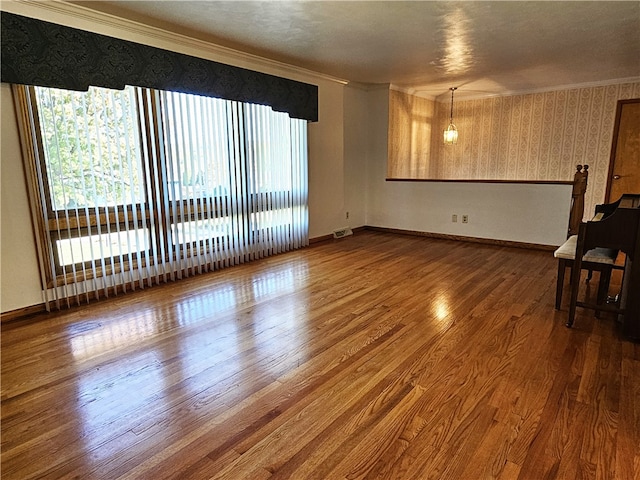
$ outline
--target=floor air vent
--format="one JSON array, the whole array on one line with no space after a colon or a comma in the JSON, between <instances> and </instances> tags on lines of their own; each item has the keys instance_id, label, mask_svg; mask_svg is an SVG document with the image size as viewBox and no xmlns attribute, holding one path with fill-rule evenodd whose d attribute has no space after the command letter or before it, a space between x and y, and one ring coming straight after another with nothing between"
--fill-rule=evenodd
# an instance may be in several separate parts
<instances>
[{"instance_id":1,"label":"floor air vent","mask_svg":"<svg viewBox=\"0 0 640 480\"><path fill-rule=\"evenodd\" d=\"M346 227L346 228L339 229L334 231L333 233L333 237L337 239L345 237L353 234L352 230L350 228Z\"/></svg>"}]
</instances>

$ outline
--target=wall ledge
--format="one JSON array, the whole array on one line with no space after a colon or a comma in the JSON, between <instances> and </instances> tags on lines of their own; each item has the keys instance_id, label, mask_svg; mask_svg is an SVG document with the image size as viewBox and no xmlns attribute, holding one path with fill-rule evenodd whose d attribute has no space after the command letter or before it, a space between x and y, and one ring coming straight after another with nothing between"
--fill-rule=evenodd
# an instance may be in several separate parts
<instances>
[{"instance_id":1,"label":"wall ledge","mask_svg":"<svg viewBox=\"0 0 640 480\"><path fill-rule=\"evenodd\" d=\"M394 182L425 182L456 183L476 183L499 184L527 184L569 185L573 185L573 181L565 180L511 180L489 179L427 179L405 178L386 178L385 181Z\"/></svg>"}]
</instances>

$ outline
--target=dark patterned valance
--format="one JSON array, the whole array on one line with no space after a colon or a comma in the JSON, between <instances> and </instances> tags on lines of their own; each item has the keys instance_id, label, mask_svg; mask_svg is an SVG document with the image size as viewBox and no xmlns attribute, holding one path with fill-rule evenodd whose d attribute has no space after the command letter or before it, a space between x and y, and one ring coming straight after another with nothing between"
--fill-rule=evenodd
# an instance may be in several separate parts
<instances>
[{"instance_id":1,"label":"dark patterned valance","mask_svg":"<svg viewBox=\"0 0 640 480\"><path fill-rule=\"evenodd\" d=\"M85 91L91 86L121 89L129 85L202 95L271 106L274 110L286 112L292 117L314 121L318 120L318 90L317 86L219 63L195 57L8 13L1 12L1 82L34 85Z\"/></svg>"}]
</instances>

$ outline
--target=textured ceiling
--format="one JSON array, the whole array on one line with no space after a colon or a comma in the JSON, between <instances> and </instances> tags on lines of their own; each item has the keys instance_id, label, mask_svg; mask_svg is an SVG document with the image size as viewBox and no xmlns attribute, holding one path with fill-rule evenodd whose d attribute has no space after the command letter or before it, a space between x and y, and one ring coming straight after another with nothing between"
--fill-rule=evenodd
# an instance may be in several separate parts
<instances>
[{"instance_id":1,"label":"textured ceiling","mask_svg":"<svg viewBox=\"0 0 640 480\"><path fill-rule=\"evenodd\" d=\"M499 94L550 89L554 87L640 77L640 1L616 2L516 2L336 1L81 1L72 3L168 30L358 83L389 83L426 95L446 95L450 85L459 87L457 95Z\"/></svg>"}]
</instances>

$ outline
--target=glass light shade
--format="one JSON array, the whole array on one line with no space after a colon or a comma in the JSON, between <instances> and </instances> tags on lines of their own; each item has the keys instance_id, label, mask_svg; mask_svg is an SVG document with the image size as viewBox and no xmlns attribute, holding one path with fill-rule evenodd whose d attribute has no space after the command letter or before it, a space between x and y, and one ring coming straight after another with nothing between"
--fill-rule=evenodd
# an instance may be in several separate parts
<instances>
[{"instance_id":1,"label":"glass light shade","mask_svg":"<svg viewBox=\"0 0 640 480\"><path fill-rule=\"evenodd\" d=\"M451 145L457 143L458 136L458 132L456 126L452 123L450 123L446 130L444 132L444 143L447 144Z\"/></svg>"}]
</instances>

